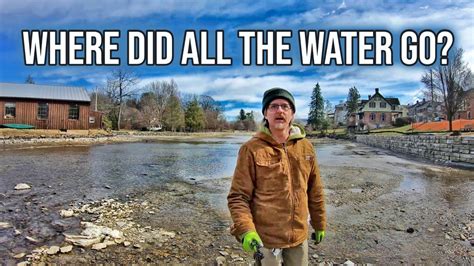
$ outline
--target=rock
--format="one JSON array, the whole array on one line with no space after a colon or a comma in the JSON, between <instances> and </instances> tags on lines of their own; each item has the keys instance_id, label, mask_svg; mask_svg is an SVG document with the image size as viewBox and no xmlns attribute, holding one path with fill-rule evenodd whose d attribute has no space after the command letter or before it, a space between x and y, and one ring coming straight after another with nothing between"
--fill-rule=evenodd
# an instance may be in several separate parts
<instances>
[{"instance_id":1,"label":"rock","mask_svg":"<svg viewBox=\"0 0 474 266\"><path fill-rule=\"evenodd\" d=\"M12 225L10 223L6 222L0 222L0 229L6 229L12 227Z\"/></svg>"},{"instance_id":2,"label":"rock","mask_svg":"<svg viewBox=\"0 0 474 266\"><path fill-rule=\"evenodd\" d=\"M312 258L316 259L320 257L316 254L314 254L313 253Z\"/></svg>"},{"instance_id":3,"label":"rock","mask_svg":"<svg viewBox=\"0 0 474 266\"><path fill-rule=\"evenodd\" d=\"M84 231L80 234L93 237L97 237L102 235L106 235L110 236L114 238L123 238L123 232L116 230L103 226L98 226L92 223L88 222L82 222L80 223L86 227Z\"/></svg>"},{"instance_id":4,"label":"rock","mask_svg":"<svg viewBox=\"0 0 474 266\"><path fill-rule=\"evenodd\" d=\"M64 246L60 248L60 252L63 253L67 253L71 251L72 251L73 247L72 245L66 245L68 246Z\"/></svg>"},{"instance_id":5,"label":"rock","mask_svg":"<svg viewBox=\"0 0 474 266\"><path fill-rule=\"evenodd\" d=\"M96 236L98 237L79 235L72 235L64 233L63 234L66 238L65 237L65 241L73 244L74 245L84 247L89 247L93 245L94 244L102 242L103 236Z\"/></svg>"},{"instance_id":6,"label":"rock","mask_svg":"<svg viewBox=\"0 0 474 266\"><path fill-rule=\"evenodd\" d=\"M111 187L107 185L105 185L104 188L109 189L111 189Z\"/></svg>"},{"instance_id":7,"label":"rock","mask_svg":"<svg viewBox=\"0 0 474 266\"><path fill-rule=\"evenodd\" d=\"M234 260L235 260L240 258L241 257L235 254L231 254L230 257Z\"/></svg>"},{"instance_id":8,"label":"rock","mask_svg":"<svg viewBox=\"0 0 474 266\"><path fill-rule=\"evenodd\" d=\"M31 186L25 183L21 183L17 184L14 188L16 190L24 190L31 189Z\"/></svg>"},{"instance_id":9,"label":"rock","mask_svg":"<svg viewBox=\"0 0 474 266\"><path fill-rule=\"evenodd\" d=\"M217 260L215 260L217 265L224 265L226 261L225 257L221 256L220 256L215 259Z\"/></svg>"},{"instance_id":10,"label":"rock","mask_svg":"<svg viewBox=\"0 0 474 266\"><path fill-rule=\"evenodd\" d=\"M114 241L108 240L103 242L106 246L110 246L118 244Z\"/></svg>"},{"instance_id":11,"label":"rock","mask_svg":"<svg viewBox=\"0 0 474 266\"><path fill-rule=\"evenodd\" d=\"M474 239L471 239L470 242L471 246L474 246Z\"/></svg>"},{"instance_id":12,"label":"rock","mask_svg":"<svg viewBox=\"0 0 474 266\"><path fill-rule=\"evenodd\" d=\"M133 247L137 249L140 249L141 247L141 245L137 243L138 244L134 244Z\"/></svg>"},{"instance_id":13,"label":"rock","mask_svg":"<svg viewBox=\"0 0 474 266\"><path fill-rule=\"evenodd\" d=\"M48 248L47 246L42 246L44 247L40 247L31 251L33 255L34 254L38 254L45 253Z\"/></svg>"},{"instance_id":14,"label":"rock","mask_svg":"<svg viewBox=\"0 0 474 266\"><path fill-rule=\"evenodd\" d=\"M436 230L433 228L428 228L427 231L429 232L433 232Z\"/></svg>"},{"instance_id":15,"label":"rock","mask_svg":"<svg viewBox=\"0 0 474 266\"><path fill-rule=\"evenodd\" d=\"M60 216L65 218L72 217L74 215L74 211L72 210L61 210L60 212Z\"/></svg>"},{"instance_id":16,"label":"rock","mask_svg":"<svg viewBox=\"0 0 474 266\"><path fill-rule=\"evenodd\" d=\"M467 240L467 239L464 234L460 234L460 239L464 241Z\"/></svg>"},{"instance_id":17,"label":"rock","mask_svg":"<svg viewBox=\"0 0 474 266\"><path fill-rule=\"evenodd\" d=\"M58 246L52 246L45 252L49 255L53 255L58 253L60 249Z\"/></svg>"},{"instance_id":18,"label":"rock","mask_svg":"<svg viewBox=\"0 0 474 266\"><path fill-rule=\"evenodd\" d=\"M127 241L124 241L123 244L126 248L127 247L131 245L131 242Z\"/></svg>"},{"instance_id":19,"label":"rock","mask_svg":"<svg viewBox=\"0 0 474 266\"><path fill-rule=\"evenodd\" d=\"M35 243L40 242L38 240L32 237L26 236L25 238L29 241Z\"/></svg>"},{"instance_id":20,"label":"rock","mask_svg":"<svg viewBox=\"0 0 474 266\"><path fill-rule=\"evenodd\" d=\"M350 266L354 266L355 265L354 262L350 261L351 260L347 260L342 264L345 265Z\"/></svg>"},{"instance_id":21,"label":"rock","mask_svg":"<svg viewBox=\"0 0 474 266\"><path fill-rule=\"evenodd\" d=\"M13 258L18 259L24 258L23 257L27 254L25 253L17 253L19 254L15 254L13 257Z\"/></svg>"},{"instance_id":22,"label":"rock","mask_svg":"<svg viewBox=\"0 0 474 266\"><path fill-rule=\"evenodd\" d=\"M22 261L24 262L17 263L16 266L25 266L30 264L30 262L28 261Z\"/></svg>"},{"instance_id":23,"label":"rock","mask_svg":"<svg viewBox=\"0 0 474 266\"><path fill-rule=\"evenodd\" d=\"M445 239L449 240L452 239L450 235L446 233L445 235Z\"/></svg>"},{"instance_id":24,"label":"rock","mask_svg":"<svg viewBox=\"0 0 474 266\"><path fill-rule=\"evenodd\" d=\"M14 231L14 235L16 236L21 235L21 231L20 231L16 229Z\"/></svg>"},{"instance_id":25,"label":"rock","mask_svg":"<svg viewBox=\"0 0 474 266\"><path fill-rule=\"evenodd\" d=\"M93 244L91 248L91 249L96 250L100 250L105 248L108 246L104 243L95 243L97 244Z\"/></svg>"},{"instance_id":26,"label":"rock","mask_svg":"<svg viewBox=\"0 0 474 266\"><path fill-rule=\"evenodd\" d=\"M117 223L116 221L117 226L122 227L123 227L128 224L127 223L127 222L118 221Z\"/></svg>"},{"instance_id":27,"label":"rock","mask_svg":"<svg viewBox=\"0 0 474 266\"><path fill-rule=\"evenodd\" d=\"M474 251L470 251L469 254L470 257L474 257Z\"/></svg>"},{"instance_id":28,"label":"rock","mask_svg":"<svg viewBox=\"0 0 474 266\"><path fill-rule=\"evenodd\" d=\"M223 256L229 256L229 253L225 251L219 251L219 253Z\"/></svg>"},{"instance_id":29,"label":"rock","mask_svg":"<svg viewBox=\"0 0 474 266\"><path fill-rule=\"evenodd\" d=\"M124 239L120 238L116 238L118 239L114 239L114 242L117 244L122 244L124 241Z\"/></svg>"},{"instance_id":30,"label":"rock","mask_svg":"<svg viewBox=\"0 0 474 266\"><path fill-rule=\"evenodd\" d=\"M414 233L415 230L414 229L410 227L411 228L406 229L406 232L412 234L410 233Z\"/></svg>"}]
</instances>

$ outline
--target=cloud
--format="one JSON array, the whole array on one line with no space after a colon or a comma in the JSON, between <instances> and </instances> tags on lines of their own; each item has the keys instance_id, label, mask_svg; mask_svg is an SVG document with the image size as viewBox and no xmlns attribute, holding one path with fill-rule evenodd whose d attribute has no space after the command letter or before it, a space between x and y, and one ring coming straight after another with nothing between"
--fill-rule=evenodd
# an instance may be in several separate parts
<instances>
[{"instance_id":1,"label":"cloud","mask_svg":"<svg viewBox=\"0 0 474 266\"><path fill-rule=\"evenodd\" d=\"M258 13L262 13L274 8L274 5L269 5L264 2L257 2L249 0L213 1L209 0L205 1L173 0L104 0L100 1L88 0L79 1L59 0L32 0L16 1L0 0L0 16L2 16L2 24L12 20L16 22L23 20L37 20L46 19L50 21L65 23L89 21L107 21L111 19L115 20L131 18L141 18L154 15L159 15L162 17L186 16L191 15L196 18L208 16L231 18ZM279 1L277 6L282 7L294 4L294 1Z\"/></svg>"}]
</instances>

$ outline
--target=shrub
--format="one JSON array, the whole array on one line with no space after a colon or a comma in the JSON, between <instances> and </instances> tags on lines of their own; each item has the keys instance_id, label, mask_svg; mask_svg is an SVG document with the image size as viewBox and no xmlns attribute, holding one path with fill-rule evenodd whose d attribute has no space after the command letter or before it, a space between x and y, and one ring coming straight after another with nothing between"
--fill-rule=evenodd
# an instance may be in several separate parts
<instances>
[{"instance_id":1,"label":"shrub","mask_svg":"<svg viewBox=\"0 0 474 266\"><path fill-rule=\"evenodd\" d=\"M411 124L413 121L414 120L410 117L400 117L402 118L397 118L394 123L395 128L396 127L400 127Z\"/></svg>"}]
</instances>

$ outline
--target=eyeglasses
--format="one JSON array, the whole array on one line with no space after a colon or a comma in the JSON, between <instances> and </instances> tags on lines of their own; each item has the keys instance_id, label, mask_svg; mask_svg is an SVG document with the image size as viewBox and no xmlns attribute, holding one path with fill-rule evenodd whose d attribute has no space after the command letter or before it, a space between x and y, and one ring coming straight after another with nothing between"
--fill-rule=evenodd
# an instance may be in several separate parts
<instances>
[{"instance_id":1,"label":"eyeglasses","mask_svg":"<svg viewBox=\"0 0 474 266\"><path fill-rule=\"evenodd\" d=\"M291 109L291 106L287 104L270 104L268 108L271 109L269 110L274 112L277 111L281 106L281 108L283 111L287 111Z\"/></svg>"}]
</instances>

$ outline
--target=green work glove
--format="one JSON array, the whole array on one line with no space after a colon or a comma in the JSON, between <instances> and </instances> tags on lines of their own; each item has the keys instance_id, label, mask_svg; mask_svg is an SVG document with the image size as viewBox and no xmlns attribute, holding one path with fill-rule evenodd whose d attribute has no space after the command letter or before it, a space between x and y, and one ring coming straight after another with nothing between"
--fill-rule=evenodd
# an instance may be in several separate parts
<instances>
[{"instance_id":1,"label":"green work glove","mask_svg":"<svg viewBox=\"0 0 474 266\"><path fill-rule=\"evenodd\" d=\"M257 250L257 245L262 246L263 246L262 240L260 238L257 232L253 231L248 231L250 232L245 233L242 239L242 246L245 252L256 252Z\"/></svg>"},{"instance_id":2,"label":"green work glove","mask_svg":"<svg viewBox=\"0 0 474 266\"><path fill-rule=\"evenodd\" d=\"M319 230L314 233L313 232L312 238L315 242L315 244L318 244L324 239L325 235L325 231L323 230L319 231Z\"/></svg>"}]
</instances>

